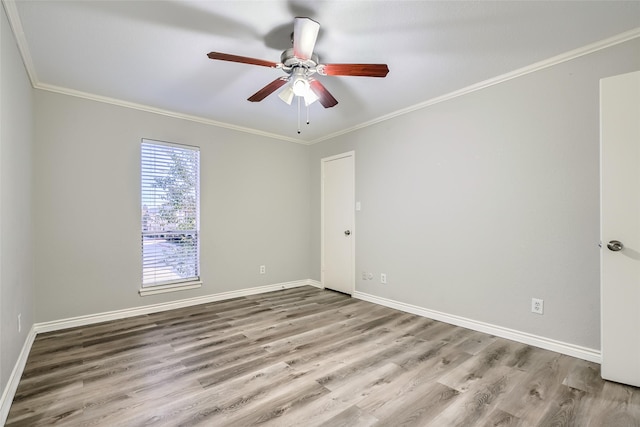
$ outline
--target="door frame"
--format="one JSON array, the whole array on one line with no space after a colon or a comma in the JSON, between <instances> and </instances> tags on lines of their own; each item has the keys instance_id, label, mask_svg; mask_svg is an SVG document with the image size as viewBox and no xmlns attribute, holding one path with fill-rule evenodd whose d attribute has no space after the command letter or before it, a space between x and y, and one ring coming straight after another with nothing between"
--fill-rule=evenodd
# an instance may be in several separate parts
<instances>
[{"instance_id":1,"label":"door frame","mask_svg":"<svg viewBox=\"0 0 640 427\"><path fill-rule=\"evenodd\" d=\"M323 288L325 288L325 199L325 188L324 184L325 170L325 163L343 158L351 158L351 168L353 175L351 179L353 185L352 192L353 196L351 202L352 206L350 219L351 225L351 261L349 284L351 296L355 291L355 239L356 235L355 216L355 151L352 150L347 152L322 158L321 160L321 174L320 178L321 184L321 204L320 208L321 226L321 283Z\"/></svg>"}]
</instances>

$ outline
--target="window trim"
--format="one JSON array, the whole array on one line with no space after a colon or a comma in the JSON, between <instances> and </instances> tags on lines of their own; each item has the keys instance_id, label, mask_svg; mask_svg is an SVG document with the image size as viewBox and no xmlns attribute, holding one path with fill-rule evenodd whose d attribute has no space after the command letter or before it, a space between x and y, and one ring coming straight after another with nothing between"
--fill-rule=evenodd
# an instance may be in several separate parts
<instances>
[{"instance_id":1,"label":"window trim","mask_svg":"<svg viewBox=\"0 0 640 427\"><path fill-rule=\"evenodd\" d=\"M146 296L164 293L175 292L180 291L200 288L202 285L202 280L194 280L196 281L181 282L169 284L161 285L154 285L145 287L141 287L138 291L140 296Z\"/></svg>"}]
</instances>

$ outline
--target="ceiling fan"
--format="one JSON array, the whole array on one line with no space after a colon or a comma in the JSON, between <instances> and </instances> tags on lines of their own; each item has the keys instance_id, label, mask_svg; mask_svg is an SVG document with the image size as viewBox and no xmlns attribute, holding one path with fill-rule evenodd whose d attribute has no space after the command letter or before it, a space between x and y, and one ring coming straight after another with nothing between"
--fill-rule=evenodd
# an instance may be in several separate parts
<instances>
[{"instance_id":1,"label":"ceiling fan","mask_svg":"<svg viewBox=\"0 0 640 427\"><path fill-rule=\"evenodd\" d=\"M320 26L317 22L305 17L296 17L294 21L293 42L293 47L285 50L281 55L280 63L248 57L216 52L209 52L208 57L214 60L220 60L281 69L287 74L271 82L247 99L252 102L259 102L286 84L290 84L278 96L285 102L290 105L295 95L302 98L307 106L318 100L326 109L335 106L338 102L325 87L322 83L313 77L314 74L330 76L348 76L385 77L389 71L387 64L320 64L317 54L313 53Z\"/></svg>"}]
</instances>

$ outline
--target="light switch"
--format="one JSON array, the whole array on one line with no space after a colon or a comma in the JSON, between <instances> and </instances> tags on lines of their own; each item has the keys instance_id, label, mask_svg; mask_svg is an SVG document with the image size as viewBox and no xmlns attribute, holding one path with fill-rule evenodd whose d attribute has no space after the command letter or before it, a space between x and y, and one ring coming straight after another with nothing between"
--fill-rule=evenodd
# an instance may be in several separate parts
<instances>
[{"instance_id":1,"label":"light switch","mask_svg":"<svg viewBox=\"0 0 640 427\"><path fill-rule=\"evenodd\" d=\"M355 209L356 211L360 211L361 209L361 202L359 201L358 200L355 204Z\"/></svg>"}]
</instances>

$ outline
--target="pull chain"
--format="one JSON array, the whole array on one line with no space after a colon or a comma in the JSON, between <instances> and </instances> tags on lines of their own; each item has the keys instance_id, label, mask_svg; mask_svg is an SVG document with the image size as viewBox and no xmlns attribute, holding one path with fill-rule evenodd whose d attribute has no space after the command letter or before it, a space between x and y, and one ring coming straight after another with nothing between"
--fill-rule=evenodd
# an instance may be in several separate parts
<instances>
[{"instance_id":1,"label":"pull chain","mask_svg":"<svg viewBox=\"0 0 640 427\"><path fill-rule=\"evenodd\" d=\"M308 125L310 124L309 113L309 105L306 105L306 116L307 114L306 120L306 124Z\"/></svg>"},{"instance_id":2,"label":"pull chain","mask_svg":"<svg viewBox=\"0 0 640 427\"><path fill-rule=\"evenodd\" d=\"M297 133L299 134L301 133L300 126L300 111L301 107L300 100L301 96L297 96L297 114L297 129L298 127Z\"/></svg>"}]
</instances>

